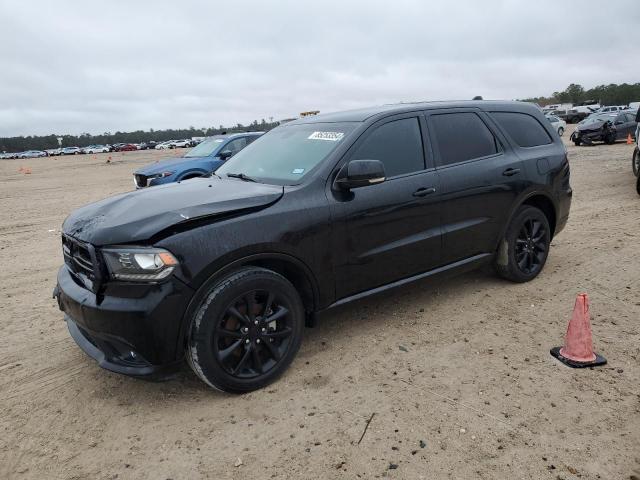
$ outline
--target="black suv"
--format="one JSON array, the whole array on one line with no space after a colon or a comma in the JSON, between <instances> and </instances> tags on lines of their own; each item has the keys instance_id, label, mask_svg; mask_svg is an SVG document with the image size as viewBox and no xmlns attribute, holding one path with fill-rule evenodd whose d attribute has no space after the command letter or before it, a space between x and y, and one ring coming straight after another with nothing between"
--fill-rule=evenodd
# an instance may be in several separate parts
<instances>
[{"instance_id":1,"label":"black suv","mask_svg":"<svg viewBox=\"0 0 640 480\"><path fill-rule=\"evenodd\" d=\"M64 221L62 239L65 264L59 271L55 293L73 339L105 369L137 376L163 375L187 360L197 375L212 387L231 392L251 391L269 384L289 366L299 348L304 326L313 324L317 312L420 279L470 269L492 261L501 277L521 283L537 277L546 262L551 240L567 223L572 195L566 149L536 106L515 102L473 101L403 104L308 117L287 123L269 132L231 158L211 176L118 195L77 210Z\"/></svg>"}]
</instances>

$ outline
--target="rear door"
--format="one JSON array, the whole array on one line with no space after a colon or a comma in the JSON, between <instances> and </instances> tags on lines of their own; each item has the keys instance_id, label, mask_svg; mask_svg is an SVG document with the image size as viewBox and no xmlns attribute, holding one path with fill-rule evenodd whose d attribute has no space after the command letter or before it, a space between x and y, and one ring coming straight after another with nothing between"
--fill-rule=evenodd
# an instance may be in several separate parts
<instances>
[{"instance_id":1,"label":"rear door","mask_svg":"<svg viewBox=\"0 0 640 480\"><path fill-rule=\"evenodd\" d=\"M440 224L439 181L430 154L425 161L425 124L422 115L413 113L395 116L383 119L372 126L356 141L336 170L350 160L367 159L380 160L385 166L386 180L379 184L353 189L348 192L339 191L329 186L328 195L334 213L335 243L334 253L337 298L342 298L429 270L439 265L441 237Z\"/></svg>"},{"instance_id":2,"label":"rear door","mask_svg":"<svg viewBox=\"0 0 640 480\"><path fill-rule=\"evenodd\" d=\"M525 175L522 163L484 113L472 108L442 109L427 112L428 126L435 154L437 170L440 178L442 197L442 231L443 235L442 256L443 263L451 263L483 253L491 253L495 250L498 235L514 201L522 189L522 179Z\"/></svg>"}]
</instances>

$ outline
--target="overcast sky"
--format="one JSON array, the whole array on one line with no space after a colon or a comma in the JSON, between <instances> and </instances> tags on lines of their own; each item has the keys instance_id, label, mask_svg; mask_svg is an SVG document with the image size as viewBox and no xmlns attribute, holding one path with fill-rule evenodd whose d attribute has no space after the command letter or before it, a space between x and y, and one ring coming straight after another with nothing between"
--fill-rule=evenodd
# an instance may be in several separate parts
<instances>
[{"instance_id":1,"label":"overcast sky","mask_svg":"<svg viewBox=\"0 0 640 480\"><path fill-rule=\"evenodd\" d=\"M121 1L1 0L0 13L0 136L118 131L227 125L288 117L307 110L333 111L400 101L457 99L474 97L509 99L552 94L574 81L588 88L603 83L640 82L640 7L638 0L561 2L551 1L399 1L228 1Z\"/></svg>"}]
</instances>

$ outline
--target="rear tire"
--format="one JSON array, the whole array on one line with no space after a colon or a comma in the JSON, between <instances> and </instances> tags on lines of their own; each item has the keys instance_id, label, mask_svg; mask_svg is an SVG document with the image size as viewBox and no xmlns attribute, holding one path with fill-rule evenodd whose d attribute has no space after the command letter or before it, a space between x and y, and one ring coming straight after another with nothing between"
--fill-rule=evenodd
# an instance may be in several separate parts
<instances>
[{"instance_id":1,"label":"rear tire","mask_svg":"<svg viewBox=\"0 0 640 480\"><path fill-rule=\"evenodd\" d=\"M636 177L640 177L640 149L639 147L635 147L632 158L632 167L633 173Z\"/></svg>"},{"instance_id":2,"label":"rear tire","mask_svg":"<svg viewBox=\"0 0 640 480\"><path fill-rule=\"evenodd\" d=\"M558 130L558 134L561 138L562 137L564 133L564 129L563 127L559 127Z\"/></svg>"},{"instance_id":3,"label":"rear tire","mask_svg":"<svg viewBox=\"0 0 640 480\"><path fill-rule=\"evenodd\" d=\"M505 236L501 242L495 263L497 273L502 277L513 282L521 283L532 280L542 271L547 259L551 239L549 223L544 213L536 207L524 205L517 210L508 227Z\"/></svg>"},{"instance_id":4,"label":"rear tire","mask_svg":"<svg viewBox=\"0 0 640 480\"><path fill-rule=\"evenodd\" d=\"M259 389L273 382L287 369L300 347L305 318L305 312L298 292L286 278L270 270L256 267L246 267L228 275L212 286L205 295L194 315L190 330L186 357L196 375L213 388L232 393L242 393Z\"/></svg>"},{"instance_id":5,"label":"rear tire","mask_svg":"<svg viewBox=\"0 0 640 480\"><path fill-rule=\"evenodd\" d=\"M575 139L574 141L574 145L576 146L580 146L581 144L581 143L580 139Z\"/></svg>"}]
</instances>

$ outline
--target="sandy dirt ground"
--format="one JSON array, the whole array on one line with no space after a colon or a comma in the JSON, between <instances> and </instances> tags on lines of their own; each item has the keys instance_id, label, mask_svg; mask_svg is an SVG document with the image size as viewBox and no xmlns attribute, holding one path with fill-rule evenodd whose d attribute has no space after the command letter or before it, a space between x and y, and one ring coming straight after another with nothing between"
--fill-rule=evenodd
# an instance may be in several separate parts
<instances>
[{"instance_id":1,"label":"sandy dirt ground","mask_svg":"<svg viewBox=\"0 0 640 480\"><path fill-rule=\"evenodd\" d=\"M173 380L156 384L124 377L102 370L73 343L51 294L62 258L59 229L65 216L78 206L133 188L131 171L168 152L134 152L113 155L112 164L106 164L107 154L27 160L0 160L0 479L263 479L267 478L528 479L640 479L640 203L631 169L632 147L621 143L610 146L578 147L568 144L575 197L568 226L555 240L544 272L532 283L517 285L500 280L486 270L435 283L421 283L324 314L317 329L307 329L300 353L284 377L268 389L237 397L209 390L186 368ZM577 292L590 293L595 349L610 361L604 368L578 370L566 368L549 355L550 348L561 344ZM32 174L19 173L20 166L31 167Z\"/></svg>"}]
</instances>

